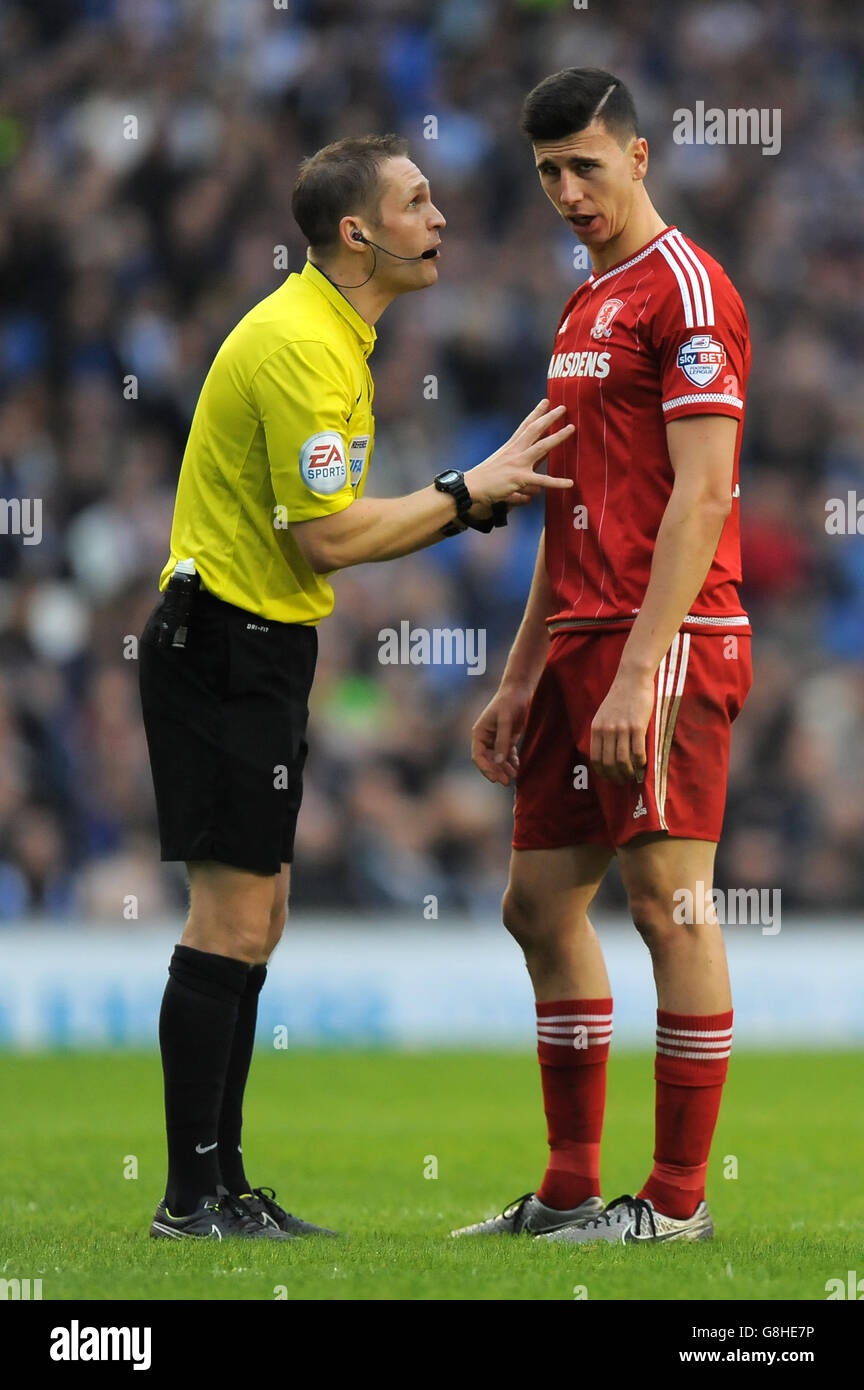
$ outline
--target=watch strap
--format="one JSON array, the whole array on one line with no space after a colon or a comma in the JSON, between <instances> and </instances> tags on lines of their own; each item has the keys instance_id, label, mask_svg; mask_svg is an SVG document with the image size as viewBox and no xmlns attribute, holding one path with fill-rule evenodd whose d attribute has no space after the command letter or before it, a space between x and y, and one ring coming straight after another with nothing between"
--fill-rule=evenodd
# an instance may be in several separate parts
<instances>
[{"instance_id":1,"label":"watch strap","mask_svg":"<svg viewBox=\"0 0 864 1390\"><path fill-rule=\"evenodd\" d=\"M492 517L484 520L476 520L466 517L467 525L474 529L487 534L494 528L508 525L508 509L505 501L496 501L491 506Z\"/></svg>"}]
</instances>

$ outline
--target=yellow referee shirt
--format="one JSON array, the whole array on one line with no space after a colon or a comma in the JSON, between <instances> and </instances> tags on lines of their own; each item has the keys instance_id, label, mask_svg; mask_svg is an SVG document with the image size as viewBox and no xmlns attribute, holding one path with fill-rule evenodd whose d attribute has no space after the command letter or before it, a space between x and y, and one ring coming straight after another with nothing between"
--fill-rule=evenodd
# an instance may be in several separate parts
<instances>
[{"instance_id":1,"label":"yellow referee shirt","mask_svg":"<svg viewBox=\"0 0 864 1390\"><path fill-rule=\"evenodd\" d=\"M204 587L225 601L278 622L316 624L333 610L334 596L328 581L309 567L291 536L290 524L341 511L363 493L373 445L373 383L367 360L378 336L320 271L308 262L300 275L295 273L240 321L221 346L206 378L195 411L179 477L168 559L158 584L164 591L178 559L194 559Z\"/></svg>"}]
</instances>

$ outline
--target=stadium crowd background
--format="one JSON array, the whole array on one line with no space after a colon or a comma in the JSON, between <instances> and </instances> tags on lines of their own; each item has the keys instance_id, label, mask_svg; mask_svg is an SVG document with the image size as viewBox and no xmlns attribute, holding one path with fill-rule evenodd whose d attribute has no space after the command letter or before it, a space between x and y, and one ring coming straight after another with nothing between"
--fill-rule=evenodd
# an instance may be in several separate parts
<instances>
[{"instance_id":1,"label":"stadium crowd background","mask_svg":"<svg viewBox=\"0 0 864 1390\"><path fill-rule=\"evenodd\" d=\"M565 299L587 271L573 269L574 241L542 197L517 119L522 96L544 75L566 65L607 66L631 84L651 148L649 188L657 208L725 264L750 312L754 356L742 468L745 601L754 622L756 682L735 732L726 835L717 864L720 885L780 887L785 908L858 908L864 887L864 540L825 533L825 501L864 487L864 272L862 244L864 34L853 6L822 0L572 4L453 0L423 3L232 0L10 0L1 11L0 200L0 496L43 500L41 542L0 534L0 921L22 916L123 922L124 898L136 894L140 923L185 905L183 865L160 866L152 789L128 636L141 632L167 552L175 483L195 399L215 351L236 320L284 279L273 248L286 247L288 270L302 269L305 246L290 217L289 196L299 158L342 134L392 130L405 134L448 222L438 287L394 304L378 324L373 492L388 495L422 486L444 465L470 466L498 446L543 393L553 331ZM337 613L323 624L295 871L294 906L422 913L425 895L437 895L440 911L497 912L509 854L510 794L486 784L468 761L469 727L494 689L527 592L542 513L536 504L489 538L469 532L417 557L336 576ZM378 631L407 619L412 626L486 629L487 670L380 665ZM675 145L674 110L707 106L781 109L782 150ZM437 139L423 139L426 116L437 117ZM137 118L136 138L123 138L126 117ZM613 881L600 901L621 902Z\"/></svg>"}]
</instances>

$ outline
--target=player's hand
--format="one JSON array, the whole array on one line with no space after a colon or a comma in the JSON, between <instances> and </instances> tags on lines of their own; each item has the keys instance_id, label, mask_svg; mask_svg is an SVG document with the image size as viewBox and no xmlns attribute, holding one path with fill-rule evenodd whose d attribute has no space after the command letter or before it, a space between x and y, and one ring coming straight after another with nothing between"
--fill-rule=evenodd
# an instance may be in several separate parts
<instances>
[{"instance_id":1,"label":"player's hand","mask_svg":"<svg viewBox=\"0 0 864 1390\"><path fill-rule=\"evenodd\" d=\"M590 741L590 762L596 775L620 784L630 781L643 782L647 763L646 744L646 731L653 711L655 694L653 677L617 676L592 721Z\"/></svg>"},{"instance_id":2,"label":"player's hand","mask_svg":"<svg viewBox=\"0 0 864 1390\"><path fill-rule=\"evenodd\" d=\"M563 424L564 405L550 409L548 400L544 398L523 421L508 441L498 450L478 465L465 473L465 483L473 499L480 504L515 499L515 505L522 505L532 497L535 488L570 488L573 480L535 473L535 469L551 451L571 436L575 427L571 424ZM556 425L561 426L549 435L545 432Z\"/></svg>"},{"instance_id":3,"label":"player's hand","mask_svg":"<svg viewBox=\"0 0 864 1390\"><path fill-rule=\"evenodd\" d=\"M517 777L519 768L517 745L523 731L532 692L525 688L501 687L482 712L471 730L471 757L475 765L489 781L507 786Z\"/></svg>"}]
</instances>

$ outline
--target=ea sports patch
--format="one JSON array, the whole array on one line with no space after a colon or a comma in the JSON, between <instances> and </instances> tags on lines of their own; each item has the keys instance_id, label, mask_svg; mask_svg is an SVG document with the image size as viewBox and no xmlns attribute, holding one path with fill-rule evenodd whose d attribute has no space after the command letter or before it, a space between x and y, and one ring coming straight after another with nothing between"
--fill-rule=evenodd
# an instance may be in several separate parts
<instances>
[{"instance_id":1,"label":"ea sports patch","mask_svg":"<svg viewBox=\"0 0 864 1390\"><path fill-rule=\"evenodd\" d=\"M594 324L590 331L590 335L597 340L611 337L611 323L622 307L624 302L617 298L609 298L602 304L595 319Z\"/></svg>"},{"instance_id":2,"label":"ea sports patch","mask_svg":"<svg viewBox=\"0 0 864 1390\"><path fill-rule=\"evenodd\" d=\"M308 489L320 495L334 495L346 484L348 473L343 438L336 431L323 431L307 438L300 451L299 466L301 476Z\"/></svg>"},{"instance_id":3,"label":"ea sports patch","mask_svg":"<svg viewBox=\"0 0 864 1390\"><path fill-rule=\"evenodd\" d=\"M677 365L692 384L698 387L704 387L712 383L727 362L726 352L722 344L708 335L694 335L678 349Z\"/></svg>"}]
</instances>

